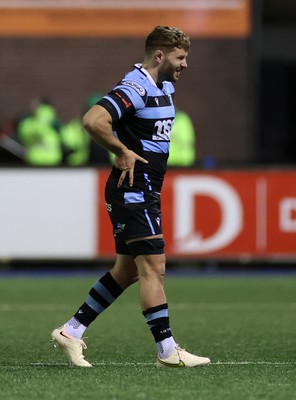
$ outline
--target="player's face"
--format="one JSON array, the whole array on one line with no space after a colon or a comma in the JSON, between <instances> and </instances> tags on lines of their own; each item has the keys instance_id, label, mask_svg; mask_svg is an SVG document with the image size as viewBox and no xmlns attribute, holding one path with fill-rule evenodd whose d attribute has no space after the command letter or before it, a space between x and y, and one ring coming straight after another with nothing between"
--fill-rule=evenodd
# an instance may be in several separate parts
<instances>
[{"instance_id":1,"label":"player's face","mask_svg":"<svg viewBox=\"0 0 296 400\"><path fill-rule=\"evenodd\" d=\"M164 58L160 71L162 76L166 81L175 82L179 80L181 72L183 69L187 68L187 58L188 52L181 48L176 47L174 50L168 53L164 54Z\"/></svg>"}]
</instances>

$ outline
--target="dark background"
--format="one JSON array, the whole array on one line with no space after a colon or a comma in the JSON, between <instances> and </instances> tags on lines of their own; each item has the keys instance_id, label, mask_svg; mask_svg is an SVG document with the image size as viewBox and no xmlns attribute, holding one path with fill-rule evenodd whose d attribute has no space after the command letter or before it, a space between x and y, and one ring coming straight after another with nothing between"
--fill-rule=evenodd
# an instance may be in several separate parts
<instances>
[{"instance_id":1,"label":"dark background","mask_svg":"<svg viewBox=\"0 0 296 400\"><path fill-rule=\"evenodd\" d=\"M219 165L287 164L296 163L296 119L294 110L296 82L296 2L293 0L281 2L275 0L257 1L253 5L253 33L249 39L193 39L188 69L176 85L177 94L176 103L177 107L188 112L192 118L196 129L197 166L210 154ZM85 109L87 96L93 92L106 93L132 67L133 63L143 61L143 39L117 39L77 38L69 39L15 38L0 38L0 127L4 126L8 120L21 116L28 111L30 102L33 98L45 96L52 100L62 121L66 122L72 118L81 116Z\"/></svg>"}]
</instances>

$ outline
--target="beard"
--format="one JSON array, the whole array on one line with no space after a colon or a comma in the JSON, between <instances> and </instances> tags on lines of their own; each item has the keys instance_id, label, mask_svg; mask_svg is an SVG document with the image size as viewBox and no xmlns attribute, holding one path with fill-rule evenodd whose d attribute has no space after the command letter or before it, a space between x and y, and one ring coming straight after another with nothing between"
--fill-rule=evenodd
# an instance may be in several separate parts
<instances>
[{"instance_id":1,"label":"beard","mask_svg":"<svg viewBox=\"0 0 296 400\"><path fill-rule=\"evenodd\" d=\"M171 82L175 82L179 80L180 76L181 69L179 68L177 68L177 69L171 66L167 66L169 67L163 69L161 73L163 78L164 78L163 80Z\"/></svg>"}]
</instances>

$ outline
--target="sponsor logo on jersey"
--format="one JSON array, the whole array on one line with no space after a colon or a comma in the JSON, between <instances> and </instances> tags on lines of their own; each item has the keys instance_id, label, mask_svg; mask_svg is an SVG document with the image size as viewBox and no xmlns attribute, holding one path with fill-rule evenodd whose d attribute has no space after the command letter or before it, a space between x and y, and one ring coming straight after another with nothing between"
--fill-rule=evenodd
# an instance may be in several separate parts
<instances>
[{"instance_id":1,"label":"sponsor logo on jersey","mask_svg":"<svg viewBox=\"0 0 296 400\"><path fill-rule=\"evenodd\" d=\"M142 86L136 82L132 81L122 81L121 84L124 85L132 87L136 92L140 94L140 96L144 96L146 92L146 91L143 86Z\"/></svg>"},{"instance_id":2,"label":"sponsor logo on jersey","mask_svg":"<svg viewBox=\"0 0 296 400\"><path fill-rule=\"evenodd\" d=\"M154 133L152 136L152 140L162 140L169 141L170 139L170 133L174 123L174 120L172 119L169 119L165 120L159 120L155 122L154 127Z\"/></svg>"}]
</instances>

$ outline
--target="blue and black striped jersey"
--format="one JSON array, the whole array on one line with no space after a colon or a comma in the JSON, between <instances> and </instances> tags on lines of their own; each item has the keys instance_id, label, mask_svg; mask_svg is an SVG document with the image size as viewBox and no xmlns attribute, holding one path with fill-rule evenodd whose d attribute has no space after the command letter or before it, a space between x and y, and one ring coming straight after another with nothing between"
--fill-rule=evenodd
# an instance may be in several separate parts
<instances>
[{"instance_id":1,"label":"blue and black striped jersey","mask_svg":"<svg viewBox=\"0 0 296 400\"><path fill-rule=\"evenodd\" d=\"M127 73L124 77L112 90L97 103L106 109L112 117L113 121L113 131L116 136L126 147L148 160L148 165L137 161L134 173L134 184L133 189L146 190L151 190L160 192L166 170L167 159L169 152L170 132L174 122L175 110L173 102L174 86L169 82L164 81L161 87L158 87L148 72L140 64L136 64L133 71ZM119 178L121 172L114 167L111 173Z\"/></svg>"}]
</instances>

